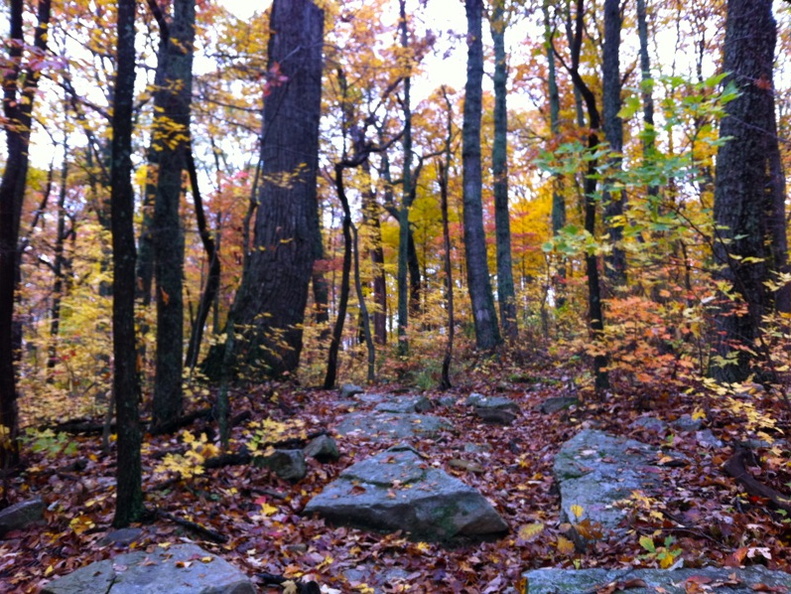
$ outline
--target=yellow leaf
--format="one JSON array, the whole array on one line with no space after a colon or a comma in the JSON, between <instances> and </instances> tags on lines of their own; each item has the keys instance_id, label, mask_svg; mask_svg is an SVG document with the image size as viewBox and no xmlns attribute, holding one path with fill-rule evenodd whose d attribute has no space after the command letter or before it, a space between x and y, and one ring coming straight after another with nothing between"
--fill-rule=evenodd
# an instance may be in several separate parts
<instances>
[{"instance_id":1,"label":"yellow leaf","mask_svg":"<svg viewBox=\"0 0 791 594\"><path fill-rule=\"evenodd\" d=\"M298 588L296 582L292 580L288 580L282 584L283 588L283 594L298 594Z\"/></svg>"},{"instance_id":2,"label":"yellow leaf","mask_svg":"<svg viewBox=\"0 0 791 594\"><path fill-rule=\"evenodd\" d=\"M556 548L561 554L568 555L572 554L575 550L573 542L566 538L562 536L557 536Z\"/></svg>"},{"instance_id":3,"label":"yellow leaf","mask_svg":"<svg viewBox=\"0 0 791 594\"><path fill-rule=\"evenodd\" d=\"M577 504L575 504L570 507L571 514L572 513L576 519L579 519L584 513L584 507Z\"/></svg>"},{"instance_id":4,"label":"yellow leaf","mask_svg":"<svg viewBox=\"0 0 791 594\"><path fill-rule=\"evenodd\" d=\"M662 569L666 569L673 565L675 561L675 558L671 555L666 555L660 559L660 566Z\"/></svg>"},{"instance_id":5,"label":"yellow leaf","mask_svg":"<svg viewBox=\"0 0 791 594\"><path fill-rule=\"evenodd\" d=\"M518 538L523 541L531 541L535 539L544 529L544 524L539 522L534 523L521 526L518 532Z\"/></svg>"},{"instance_id":6,"label":"yellow leaf","mask_svg":"<svg viewBox=\"0 0 791 594\"><path fill-rule=\"evenodd\" d=\"M261 505L262 513L266 516L272 515L278 511L278 507L268 504L269 503L265 503Z\"/></svg>"}]
</instances>

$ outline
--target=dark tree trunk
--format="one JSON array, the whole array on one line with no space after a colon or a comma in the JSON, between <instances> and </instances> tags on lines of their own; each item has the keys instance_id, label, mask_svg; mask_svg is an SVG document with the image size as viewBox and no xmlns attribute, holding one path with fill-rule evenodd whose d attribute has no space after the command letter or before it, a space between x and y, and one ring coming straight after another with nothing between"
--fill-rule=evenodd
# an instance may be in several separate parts
<instances>
[{"instance_id":1,"label":"dark tree trunk","mask_svg":"<svg viewBox=\"0 0 791 594\"><path fill-rule=\"evenodd\" d=\"M68 236L71 232L66 230L66 205L68 174L68 144L65 140L63 144L64 154L61 169L60 187L57 208L57 219L56 240L53 267L53 293L50 320L50 339L47 364L48 369L52 369L56 366L58 359L58 339L60 324L61 304L65 289L65 269L67 268L65 255L65 243Z\"/></svg>"},{"instance_id":2,"label":"dark tree trunk","mask_svg":"<svg viewBox=\"0 0 791 594\"><path fill-rule=\"evenodd\" d=\"M478 349L491 350L501 342L488 267L487 249L483 221L481 158L481 126L483 61L482 22L483 0L465 0L468 28L467 40L468 49L463 126L463 220L467 266L467 276Z\"/></svg>"},{"instance_id":3,"label":"dark tree trunk","mask_svg":"<svg viewBox=\"0 0 791 594\"><path fill-rule=\"evenodd\" d=\"M20 257L18 245L21 215L29 163L28 150L32 120L32 110L40 74L39 69L30 69L23 74L21 66L24 45L23 22L24 0L11 0L9 7L9 40L6 44L9 59L3 71L3 111L5 118L3 125L6 137L6 161L0 184L0 426L4 435L0 442L0 468L16 466L19 462L18 435L17 378L16 365L21 344L21 335L14 323L15 292L20 280ZM51 0L41 0L38 5L37 25L34 40L35 46L44 56L47 44L47 28L50 18Z\"/></svg>"},{"instance_id":4,"label":"dark tree trunk","mask_svg":"<svg viewBox=\"0 0 791 594\"><path fill-rule=\"evenodd\" d=\"M553 139L558 137L560 130L560 101L556 75L555 57L551 41L552 33L552 26L549 8L549 0L544 0L543 10L548 69L548 97L550 109L550 129ZM557 235L566 225L566 201L562 190L563 174L555 174L553 178L553 189L551 218L553 235ZM555 303L558 308L565 306L565 288L567 273L566 262L563 258L558 264L556 272L553 278L553 287L555 294Z\"/></svg>"},{"instance_id":5,"label":"dark tree trunk","mask_svg":"<svg viewBox=\"0 0 791 594\"><path fill-rule=\"evenodd\" d=\"M494 44L494 57L495 61L494 80L495 103L494 108L494 136L492 150L492 166L496 232L497 288L500 317L504 335L511 342L516 340L518 332L511 246L511 236L508 191L507 139L508 128L507 97L507 69L505 45L505 29L504 0L495 0L493 8L491 22L491 32Z\"/></svg>"},{"instance_id":6,"label":"dark tree trunk","mask_svg":"<svg viewBox=\"0 0 791 594\"><path fill-rule=\"evenodd\" d=\"M335 188L343 210L342 228L344 241L344 253L342 267L342 274L336 322L334 326L328 356L328 362L323 387L328 390L333 388L336 380L338 363L338 355L347 311L348 299L350 288L350 275L352 263L352 252L351 213L343 182L343 173L346 166L342 163L335 163Z\"/></svg>"},{"instance_id":7,"label":"dark tree trunk","mask_svg":"<svg viewBox=\"0 0 791 594\"><path fill-rule=\"evenodd\" d=\"M408 250L410 230L409 223L409 210L412 193L411 169L412 165L412 133L411 94L411 77L404 77L404 96L402 101L404 122L403 145L402 202L398 210L399 236L399 244L397 266L397 321L398 347L399 353L403 355L408 352L407 328L409 317L409 304L407 280L408 260ZM400 0L400 30L401 44L405 51L409 48L408 27L406 15L405 0Z\"/></svg>"},{"instance_id":8,"label":"dark tree trunk","mask_svg":"<svg viewBox=\"0 0 791 594\"><path fill-rule=\"evenodd\" d=\"M262 177L259 206L256 215L255 238L249 266L245 274L234 305L237 329L245 337L238 346L240 363L263 369L270 375L279 376L293 372L297 367L302 347L302 327L314 262L320 255L320 239L316 188L322 69L323 11L309 0L275 0L270 19L271 35L269 45L268 69L278 68L287 80L272 86L265 101L262 148Z\"/></svg>"},{"instance_id":9,"label":"dark tree trunk","mask_svg":"<svg viewBox=\"0 0 791 594\"><path fill-rule=\"evenodd\" d=\"M604 0L604 20L605 36L603 52L602 80L603 92L602 108L603 114L603 129L612 154L609 159L611 170L616 171L621 168L623 145L623 121L618 115L621 108L621 88L619 55L622 17L620 11L620 0ZM622 244L623 238L624 194L622 190L606 187L604 193L604 216L612 246L611 252L605 257L605 273L613 287L620 287L626 285L626 253ZM612 180L608 180L607 186L612 186Z\"/></svg>"},{"instance_id":10,"label":"dark tree trunk","mask_svg":"<svg viewBox=\"0 0 791 594\"><path fill-rule=\"evenodd\" d=\"M136 61L135 46L135 15L136 3L132 0L119 0L117 28L118 40L112 126L111 165L111 220L113 251L113 311L114 395L116 403L117 429L116 507L113 525L120 528L141 518L144 510L141 482L141 432L139 416L140 389L135 344L134 309L135 289L135 260L136 256L133 221L134 199L131 178L132 167L131 156L132 118Z\"/></svg>"},{"instance_id":11,"label":"dark tree trunk","mask_svg":"<svg viewBox=\"0 0 791 594\"><path fill-rule=\"evenodd\" d=\"M717 354L727 361L715 361L711 373L717 380L727 382L743 381L754 371L752 358L747 349L759 352L764 315L776 308L788 310L786 288L777 294L765 285L776 273L786 271L785 184L778 146L773 83L773 65L776 37L776 24L772 14L772 0L728 0L723 70L730 75L725 81L737 85L740 95L726 106L726 115L720 124L720 137L730 139L720 147L717 155L714 216L719 235L715 244L716 263L720 268L717 276L731 284L736 301L723 297L723 304L716 317L718 335ZM746 312L739 309L739 300L748 306Z\"/></svg>"},{"instance_id":12,"label":"dark tree trunk","mask_svg":"<svg viewBox=\"0 0 791 594\"><path fill-rule=\"evenodd\" d=\"M175 0L173 21L170 26L166 50L163 87L157 89L155 103L161 110L157 113L154 125L155 140L159 142L159 161L157 173L157 190L154 208L153 242L154 246L157 314L156 345L156 365L152 417L153 429L164 425L181 414L183 405L183 393L182 389L184 324L183 291L184 233L179 210L182 193L182 174L187 168L187 156L190 149L189 134L192 82L192 71L195 18L195 0Z\"/></svg>"},{"instance_id":13,"label":"dark tree trunk","mask_svg":"<svg viewBox=\"0 0 791 594\"><path fill-rule=\"evenodd\" d=\"M196 166L191 146L187 155L187 165L195 208L196 220L200 237L205 250L208 263L208 273L205 286L202 292L195 321L192 328L185 363L189 369L194 369L197 363L205 327L210 310L218 295L221 277L221 266L218 248L209 229L204 210L199 186Z\"/></svg>"},{"instance_id":14,"label":"dark tree trunk","mask_svg":"<svg viewBox=\"0 0 791 594\"><path fill-rule=\"evenodd\" d=\"M450 377L450 368L452 360L455 334L455 320L453 282L451 256L451 247L448 212L448 191L449 173L452 154L453 113L451 103L447 94L447 90L443 85L442 92L446 103L447 115L447 135L444 155L444 161L438 163L441 204L441 212L443 232L443 245L444 249L443 262L445 277L445 281L448 337L444 353L441 374L440 389L447 390L452 388Z\"/></svg>"},{"instance_id":15,"label":"dark tree trunk","mask_svg":"<svg viewBox=\"0 0 791 594\"><path fill-rule=\"evenodd\" d=\"M601 121L594 94L581 77L579 69L584 23L584 0L577 0L576 7L575 24L571 38L571 64L567 69L586 106L588 114L588 149L592 154L599 149L599 132ZM585 258L585 262L588 286L588 320L592 341L601 340L604 329L604 321L597 256L593 253L587 252ZM585 202L584 213L584 224L586 231L594 238L596 234L596 200L598 160L592 157L588 162L584 185ZM594 378L596 391L600 392L609 388L609 376L607 371L608 357L603 354L596 354L593 359Z\"/></svg>"}]
</instances>

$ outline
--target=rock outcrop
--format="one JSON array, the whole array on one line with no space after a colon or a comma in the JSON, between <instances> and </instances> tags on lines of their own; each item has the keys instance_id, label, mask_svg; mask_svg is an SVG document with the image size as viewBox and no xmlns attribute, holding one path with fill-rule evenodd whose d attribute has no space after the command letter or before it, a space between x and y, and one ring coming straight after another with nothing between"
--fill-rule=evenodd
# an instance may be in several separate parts
<instances>
[{"instance_id":1,"label":"rock outcrop","mask_svg":"<svg viewBox=\"0 0 791 594\"><path fill-rule=\"evenodd\" d=\"M181 544L166 548L160 547L153 552L137 551L120 555L115 558L93 563L61 578L54 580L41 589L41 594L78 594L91 593L114 594L138 594L142 592L151 594L254 594L256 590L252 582L239 570L226 561L193 544Z\"/></svg>"},{"instance_id":2,"label":"rock outcrop","mask_svg":"<svg viewBox=\"0 0 791 594\"><path fill-rule=\"evenodd\" d=\"M331 483L305 506L304 514L317 514L332 523L385 532L406 531L412 538L435 541L447 541L460 537L489 537L506 533L508 525L480 492L439 469L432 467L422 455L409 446L397 446L351 466L342 472L337 480Z\"/></svg>"}]
</instances>

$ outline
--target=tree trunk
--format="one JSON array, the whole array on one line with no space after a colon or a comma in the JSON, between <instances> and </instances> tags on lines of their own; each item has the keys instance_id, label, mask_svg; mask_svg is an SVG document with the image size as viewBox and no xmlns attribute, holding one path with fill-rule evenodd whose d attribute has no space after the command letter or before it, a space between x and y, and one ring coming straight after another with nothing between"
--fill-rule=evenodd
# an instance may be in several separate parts
<instances>
[{"instance_id":1,"label":"tree trunk","mask_svg":"<svg viewBox=\"0 0 791 594\"><path fill-rule=\"evenodd\" d=\"M450 368L452 360L455 334L455 320L453 282L451 256L451 247L448 211L448 190L449 174L452 152L453 115L451 103L447 93L447 89L443 85L442 90L446 105L447 113L447 135L444 154L444 161L439 161L438 166L443 234L443 245L444 249L443 262L445 277L447 320L448 336L443 358L440 385L440 389L447 390L452 388L452 383L450 379Z\"/></svg>"},{"instance_id":2,"label":"tree trunk","mask_svg":"<svg viewBox=\"0 0 791 594\"><path fill-rule=\"evenodd\" d=\"M50 338L47 365L48 369L52 369L57 365L58 357L58 339L60 324L61 305L65 288L64 280L66 264L66 259L64 255L66 238L72 232L66 230L66 205L68 174L68 143L64 139L63 146L64 152L61 170L60 188L57 206L57 220L56 239L53 268L54 281L50 320Z\"/></svg>"},{"instance_id":3,"label":"tree trunk","mask_svg":"<svg viewBox=\"0 0 791 594\"><path fill-rule=\"evenodd\" d=\"M380 222L378 208L373 190L369 186L363 194L363 214L364 224L369 228L371 246L369 250L370 259L373 266L373 292L374 304L373 313L374 339L377 344L383 345L387 344L387 333L386 320L387 316L386 283L384 272L384 251L382 246ZM370 161L366 160L362 167L368 179L370 179Z\"/></svg>"},{"instance_id":4,"label":"tree trunk","mask_svg":"<svg viewBox=\"0 0 791 594\"><path fill-rule=\"evenodd\" d=\"M192 71L195 18L195 0L175 0L173 20L170 27L166 51L163 86L157 89L155 103L160 109L156 115L153 134L159 145L159 162L157 174L157 190L154 208L153 245L154 243L157 316L156 341L156 367L153 399L152 424L154 430L180 415L183 407L182 375L183 371L184 312L183 303L184 233L179 210L183 188L182 175L187 168L187 157L190 146L189 130L192 86Z\"/></svg>"},{"instance_id":5,"label":"tree trunk","mask_svg":"<svg viewBox=\"0 0 791 594\"><path fill-rule=\"evenodd\" d=\"M17 379L16 365L21 344L21 334L15 329L14 318L15 293L20 279L20 257L18 245L21 215L29 163L28 150L32 120L32 110L41 70L30 68L23 75L21 68L24 44L23 24L24 0L10 0L9 11L10 35L7 43L8 61L3 71L3 111L5 118L3 125L6 136L6 158L0 186L0 467L7 468L19 464L19 451L16 439L18 434ZM47 29L50 17L51 0L41 0L38 5L37 24L34 40L35 47L44 55L46 51Z\"/></svg>"},{"instance_id":6,"label":"tree trunk","mask_svg":"<svg viewBox=\"0 0 791 594\"><path fill-rule=\"evenodd\" d=\"M283 376L296 370L302 347L302 327L314 262L320 255L321 240L319 230L316 183L318 166L319 121L321 106L323 11L309 0L274 0L270 19L271 35L269 44L268 71L280 70L285 80L271 86L265 101L262 141L262 177L259 206L256 215L254 247L234 307L237 329L243 336L239 349L238 363L262 370L273 376Z\"/></svg>"},{"instance_id":7,"label":"tree trunk","mask_svg":"<svg viewBox=\"0 0 791 594\"><path fill-rule=\"evenodd\" d=\"M495 0L493 8L491 22L491 33L494 44L494 57L495 61L494 80L495 103L494 108L494 136L492 150L492 166L496 232L497 278L497 289L500 317L504 335L511 343L516 340L518 332L511 246L511 236L508 191L507 139L508 128L507 97L507 69L505 45L505 29L504 0Z\"/></svg>"},{"instance_id":8,"label":"tree trunk","mask_svg":"<svg viewBox=\"0 0 791 594\"><path fill-rule=\"evenodd\" d=\"M209 229L204 210L203 203L199 187L196 166L190 145L187 156L187 164L195 209L198 231L205 251L208 264L208 273L205 287L202 292L195 321L192 328L185 363L189 369L194 369L197 363L205 327L210 310L218 295L221 277L221 266L218 248Z\"/></svg>"},{"instance_id":9,"label":"tree trunk","mask_svg":"<svg viewBox=\"0 0 791 594\"><path fill-rule=\"evenodd\" d=\"M588 114L588 140L587 147L590 153L595 153L599 147L598 131L602 125L594 94L581 77L579 67L584 26L584 0L577 0L576 5L575 25L571 39L571 64L568 70L574 84L585 103ZM595 253L588 251L585 257L586 272L588 279L588 317L591 339L596 341L601 339L604 329L604 319L601 298L601 287L598 268L598 259ZM586 232L594 239L596 235L596 200L598 159L592 158L588 161L584 184L585 205L584 210L584 224ZM593 359L595 389L597 393L609 388L609 376L607 370L608 357L604 354L596 354Z\"/></svg>"},{"instance_id":10,"label":"tree trunk","mask_svg":"<svg viewBox=\"0 0 791 594\"><path fill-rule=\"evenodd\" d=\"M560 130L560 101L556 75L555 57L551 41L552 35L552 26L549 9L549 0L544 0L543 8L545 41L546 45L548 68L548 97L550 109L550 129L553 139L558 137ZM562 190L563 174L555 174L553 178L553 186L551 220L553 236L558 234L566 225L566 201ZM555 295L555 304L559 309L566 304L565 289L567 274L566 261L564 257L557 265L552 284Z\"/></svg>"},{"instance_id":11,"label":"tree trunk","mask_svg":"<svg viewBox=\"0 0 791 594\"><path fill-rule=\"evenodd\" d=\"M409 232L409 205L412 193L412 182L411 178L412 156L411 76L405 76L404 81L403 113L404 121L403 147L402 202L398 211L399 235L399 244L397 264L397 290L398 350L401 355L405 355L408 351L407 329L409 317L409 304L407 280ZM409 48L408 27L406 16L405 0L400 0L400 34L402 47L405 51Z\"/></svg>"},{"instance_id":12,"label":"tree trunk","mask_svg":"<svg viewBox=\"0 0 791 594\"><path fill-rule=\"evenodd\" d=\"M714 363L711 373L720 382L744 381L753 370L752 352L759 351L764 316L775 308L788 309L786 289L777 294L766 286L776 273L786 271L785 184L778 146L773 83L773 65L776 37L776 24L773 17L771 0L728 0L723 70L730 74L725 81L737 85L740 95L726 106L726 114L720 125L720 138L730 138L717 151L714 217L718 234L714 254L720 268L717 277L732 284L734 301L724 296L716 320L719 339L715 349L722 359ZM739 310L739 301L747 305L746 311Z\"/></svg>"},{"instance_id":13,"label":"tree trunk","mask_svg":"<svg viewBox=\"0 0 791 594\"><path fill-rule=\"evenodd\" d=\"M623 121L618 115L621 108L621 89L619 53L621 36L621 25L620 0L604 0L604 20L605 36L603 52L602 83L603 130L611 152L609 159L609 166L613 173L621 169L623 145ZM614 179L605 181L604 202L604 217L610 237L612 248L610 252L605 258L605 273L613 288L626 285L626 253L623 247L624 205L624 191L612 188Z\"/></svg>"},{"instance_id":14,"label":"tree trunk","mask_svg":"<svg viewBox=\"0 0 791 594\"><path fill-rule=\"evenodd\" d=\"M112 125L111 166L111 220L113 251L113 312L114 392L116 404L117 423L116 508L113 523L115 527L123 527L139 519L144 511L141 477L141 432L139 416L140 389L135 344L134 312L135 282L134 196L131 181L132 166L131 157L132 117L135 75L135 17L136 3L132 0L119 0L117 25L118 39Z\"/></svg>"},{"instance_id":15,"label":"tree trunk","mask_svg":"<svg viewBox=\"0 0 791 594\"><path fill-rule=\"evenodd\" d=\"M483 222L481 156L480 134L481 130L483 60L482 27L483 0L465 0L468 28L467 40L468 49L463 126L463 219L468 286L472 306L477 345L480 349L491 350L501 342L488 267L487 249Z\"/></svg>"}]
</instances>

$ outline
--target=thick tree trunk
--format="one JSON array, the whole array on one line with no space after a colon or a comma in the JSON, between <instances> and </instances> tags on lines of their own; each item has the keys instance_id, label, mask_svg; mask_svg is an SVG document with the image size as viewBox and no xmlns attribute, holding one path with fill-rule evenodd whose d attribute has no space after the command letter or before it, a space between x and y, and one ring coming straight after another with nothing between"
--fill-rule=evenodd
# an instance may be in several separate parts
<instances>
[{"instance_id":1,"label":"thick tree trunk","mask_svg":"<svg viewBox=\"0 0 791 594\"><path fill-rule=\"evenodd\" d=\"M711 373L719 381L732 382L745 380L753 370L751 351L759 351L763 316L776 308L787 309L788 299L785 290L775 293L766 286L776 272L786 271L785 184L778 146L773 83L773 65L776 37L776 24L772 16L772 0L728 0L723 70L730 74L726 82L735 83L741 94L727 105L720 127L720 137L730 139L720 147L717 155L714 216L719 235L715 245L715 258L720 269L717 276L732 285L735 301L725 297L716 318L718 335L717 354L726 360L715 361ZM746 311L739 309L739 301L747 305Z\"/></svg>"},{"instance_id":2,"label":"thick tree trunk","mask_svg":"<svg viewBox=\"0 0 791 594\"><path fill-rule=\"evenodd\" d=\"M481 127L483 60L482 27L483 0L465 0L468 28L467 40L468 49L463 126L463 217L467 266L467 276L478 349L491 350L501 342L488 267L487 249L483 221L481 157Z\"/></svg>"},{"instance_id":3,"label":"thick tree trunk","mask_svg":"<svg viewBox=\"0 0 791 594\"><path fill-rule=\"evenodd\" d=\"M113 525L120 528L140 519L144 511L141 477L141 432L139 416L140 389L135 344L134 309L135 289L135 261L136 255L133 224L134 198L131 180L132 165L131 157L132 115L135 73L135 28L134 24L136 4L133 0L118 0L118 30L117 67L113 107L111 161L111 218L114 272L113 277L113 312L114 392L117 414L117 469L116 507Z\"/></svg>"},{"instance_id":4,"label":"thick tree trunk","mask_svg":"<svg viewBox=\"0 0 791 594\"><path fill-rule=\"evenodd\" d=\"M274 1L270 21L271 32L268 61L269 70L278 68L286 80L272 86L265 101L262 143L262 179L259 205L256 215L255 238L249 266L238 293L234 307L237 330L245 337L238 346L239 363L263 370L270 375L279 376L293 372L297 368L302 347L302 328L314 261L321 254L316 185L318 162L318 147L322 68L323 11L309 0Z\"/></svg>"},{"instance_id":5,"label":"thick tree trunk","mask_svg":"<svg viewBox=\"0 0 791 594\"><path fill-rule=\"evenodd\" d=\"M21 335L14 323L15 292L20 280L20 255L18 249L19 231L29 162L28 151L32 120L32 110L40 73L39 69L30 69L22 74L21 65L24 45L23 22L24 0L10 0L9 21L8 62L3 71L3 111L5 118L3 125L6 136L6 158L0 186L0 468L15 466L19 463L19 452L16 439L18 434L17 381L16 365L21 344ZM38 5L38 22L33 43L43 56L46 52L47 28L50 18L51 0L41 0Z\"/></svg>"},{"instance_id":6,"label":"thick tree trunk","mask_svg":"<svg viewBox=\"0 0 791 594\"><path fill-rule=\"evenodd\" d=\"M162 110L156 114L153 134L160 148L154 216L153 237L155 264L157 319L156 340L156 367L153 400L152 423L154 429L181 415L183 404L182 378L183 366L184 316L183 299L184 233L179 210L183 185L182 178L187 166L187 156L190 149L189 133L192 84L192 71L195 18L195 0L174 0L174 18L171 24L165 56L166 63L163 86L156 91L156 105Z\"/></svg>"},{"instance_id":7,"label":"thick tree trunk","mask_svg":"<svg viewBox=\"0 0 791 594\"><path fill-rule=\"evenodd\" d=\"M602 95L603 129L612 154L609 159L609 166L614 172L621 169L623 145L623 121L618 115L621 108L621 89L619 53L621 36L621 27L620 0L604 0L604 20L605 36L603 52L602 81L603 90ZM624 194L622 190L611 188L613 180L607 180L604 195L604 217L610 237L612 248L610 252L605 258L605 273L613 287L623 287L626 283L626 253L622 244L623 238Z\"/></svg>"},{"instance_id":8,"label":"thick tree trunk","mask_svg":"<svg viewBox=\"0 0 791 594\"><path fill-rule=\"evenodd\" d=\"M494 136L492 150L492 165L496 234L497 288L499 311L504 335L511 342L516 340L518 332L511 246L511 235L508 190L507 137L508 130L507 95L507 69L505 45L505 29L504 0L495 0L491 20L491 32L494 44L494 90L495 94L494 117Z\"/></svg>"}]
</instances>

